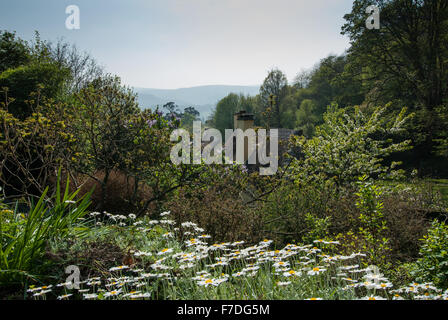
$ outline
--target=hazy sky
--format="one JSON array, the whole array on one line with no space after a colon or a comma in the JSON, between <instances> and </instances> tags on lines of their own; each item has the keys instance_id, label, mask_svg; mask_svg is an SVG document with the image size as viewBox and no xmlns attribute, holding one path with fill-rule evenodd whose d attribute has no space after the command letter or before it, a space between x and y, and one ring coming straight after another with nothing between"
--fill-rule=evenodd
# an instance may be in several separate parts
<instances>
[{"instance_id":1,"label":"hazy sky","mask_svg":"<svg viewBox=\"0 0 448 320\"><path fill-rule=\"evenodd\" d=\"M351 11L352 0L68 0L0 0L0 29L15 30L20 37L31 39L35 30L39 31L42 39L55 40L61 37L93 55L108 72L119 75L127 85L140 87L163 88L174 88L213 84L246 85L261 84L269 69L277 67L285 73L290 81L302 69L311 67L322 58L332 53L339 54L348 48L348 39L340 34L344 14ZM65 26L66 15L65 8L69 5L77 5L80 10L80 30L68 30Z\"/></svg>"}]
</instances>

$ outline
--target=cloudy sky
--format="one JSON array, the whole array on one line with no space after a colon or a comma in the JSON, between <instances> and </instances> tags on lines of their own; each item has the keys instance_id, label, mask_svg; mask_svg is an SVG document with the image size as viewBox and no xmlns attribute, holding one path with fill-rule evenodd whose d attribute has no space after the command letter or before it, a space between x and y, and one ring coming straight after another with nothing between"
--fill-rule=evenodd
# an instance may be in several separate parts
<instances>
[{"instance_id":1,"label":"cloudy sky","mask_svg":"<svg viewBox=\"0 0 448 320\"><path fill-rule=\"evenodd\" d=\"M239 85L254 85L262 83L269 69L276 67L282 70L291 81L301 69L310 68L322 58L330 54L339 54L348 48L348 39L340 34L344 14L351 10L352 0L68 0L11 0L0 2L0 29L13 30L22 38L32 39L34 30L38 30L43 39L55 40L62 38L89 52L111 73L119 75L127 85L139 87L162 88L174 88L216 84ZM64 26L67 15L64 11L68 5L77 5L80 10L80 30L69 30Z\"/></svg>"}]
</instances>

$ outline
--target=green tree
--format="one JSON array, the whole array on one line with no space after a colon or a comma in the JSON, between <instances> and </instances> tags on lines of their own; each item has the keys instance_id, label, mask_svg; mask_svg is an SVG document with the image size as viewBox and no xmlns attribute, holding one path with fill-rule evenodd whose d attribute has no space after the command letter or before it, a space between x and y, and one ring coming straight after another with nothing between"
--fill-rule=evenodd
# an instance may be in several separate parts
<instances>
[{"instance_id":1,"label":"green tree","mask_svg":"<svg viewBox=\"0 0 448 320\"><path fill-rule=\"evenodd\" d=\"M73 107L69 109L71 116L70 128L77 141L75 153L80 155L72 160L74 169L98 182L101 188L101 200L98 206L102 208L107 196L107 186L110 175L115 170L126 168L126 154L134 149L133 142L136 138L130 127L130 119L140 112L136 99L136 94L126 87L122 86L121 82L118 77L109 76L93 81L91 85L81 90L76 96L73 102ZM98 176L98 172L103 173Z\"/></svg>"},{"instance_id":2,"label":"green tree","mask_svg":"<svg viewBox=\"0 0 448 320\"><path fill-rule=\"evenodd\" d=\"M311 138L314 132L314 128L318 118L315 114L315 103L311 100L307 99L302 101L299 110L296 111L296 122L298 127L303 130L304 135L309 138Z\"/></svg>"},{"instance_id":3,"label":"green tree","mask_svg":"<svg viewBox=\"0 0 448 320\"><path fill-rule=\"evenodd\" d=\"M30 51L26 42L18 38L16 38L16 34L11 32L5 31L0 31L0 74L5 71L9 69L13 69L28 63L31 59L30 55Z\"/></svg>"},{"instance_id":4,"label":"green tree","mask_svg":"<svg viewBox=\"0 0 448 320\"><path fill-rule=\"evenodd\" d=\"M263 111L265 111L272 106L273 110L268 110L272 115L271 119L269 119L269 126L280 128L282 124L281 121L281 117L280 106L284 98L288 93L288 84L286 76L281 71L277 69L272 69L269 73L265 79L260 89L260 103Z\"/></svg>"},{"instance_id":5,"label":"green tree","mask_svg":"<svg viewBox=\"0 0 448 320\"><path fill-rule=\"evenodd\" d=\"M303 89L308 87L311 79L311 71L302 69L296 76L294 79L294 81L293 86L298 89Z\"/></svg>"},{"instance_id":6,"label":"green tree","mask_svg":"<svg viewBox=\"0 0 448 320\"><path fill-rule=\"evenodd\" d=\"M199 115L200 117L200 113L193 107L187 107L181 115L181 127L185 128L191 132L192 132L193 124L194 121L198 121L200 120Z\"/></svg>"},{"instance_id":7,"label":"green tree","mask_svg":"<svg viewBox=\"0 0 448 320\"><path fill-rule=\"evenodd\" d=\"M297 91L292 87L291 93L285 96L282 101L280 106L280 110L281 124L282 128L287 128L294 129L296 126L296 115L298 103L298 98Z\"/></svg>"},{"instance_id":8,"label":"green tree","mask_svg":"<svg viewBox=\"0 0 448 320\"><path fill-rule=\"evenodd\" d=\"M410 124L412 133L410 137L413 141L415 148L411 155L407 155L407 159L415 159L414 165L424 168L424 163L430 158L436 144L434 139L443 128L435 110L442 106L446 112L446 102L448 90L448 48L446 44L448 40L448 2L444 0L355 0L351 12L344 17L346 22L342 29L342 33L349 36L351 40L351 46L348 52L352 69L363 79L363 84L367 93L367 101L373 105L382 104L392 101L397 107L405 105L418 114ZM375 5L380 8L380 30L368 30L365 25L368 14L365 9L370 5Z\"/></svg>"},{"instance_id":9,"label":"green tree","mask_svg":"<svg viewBox=\"0 0 448 320\"><path fill-rule=\"evenodd\" d=\"M174 102L169 102L164 105L163 104L163 108L167 110L168 114L167 116L168 118L175 117L180 117L181 115L181 111L180 113L179 106Z\"/></svg>"},{"instance_id":10,"label":"green tree","mask_svg":"<svg viewBox=\"0 0 448 320\"><path fill-rule=\"evenodd\" d=\"M41 99L54 99L63 94L64 86L70 75L69 69L62 69L56 64L49 62L43 63L33 63L4 71L0 76L0 88L7 88L8 96L14 98L14 101L9 104L8 109L14 116L20 119L24 119L32 114L32 108L33 102L30 100Z\"/></svg>"},{"instance_id":11,"label":"green tree","mask_svg":"<svg viewBox=\"0 0 448 320\"><path fill-rule=\"evenodd\" d=\"M233 129L234 125L234 114L239 111L241 111L243 106L241 104L241 97L236 94L232 93L219 101L213 113L212 118L212 124L215 128L220 130L224 135L225 129Z\"/></svg>"},{"instance_id":12,"label":"green tree","mask_svg":"<svg viewBox=\"0 0 448 320\"><path fill-rule=\"evenodd\" d=\"M352 12L344 17L347 22L342 29L342 33L350 37L352 45L349 52L357 62L365 65L370 80L375 82L375 86L380 86L382 95L388 94L384 99L400 98L405 103L411 103L425 107L431 110L442 104L447 92L447 79L448 75L446 71L448 52L446 44L448 28L447 22L448 16L448 3L443 0L374 0L354 0ZM381 16L381 29L375 31L366 29L365 24L368 14L364 12L368 6L374 4L380 8Z\"/></svg>"},{"instance_id":13,"label":"green tree","mask_svg":"<svg viewBox=\"0 0 448 320\"><path fill-rule=\"evenodd\" d=\"M344 107L356 105L360 105L364 100L364 94L362 88L362 82L352 74L348 68L348 57L345 55L338 56L330 55L319 62L307 76L308 78L307 86L299 89L297 96L297 108L301 105L304 100L312 100L314 104L314 113L318 118L318 122L322 123L322 116L325 112L328 106L332 103L338 104L340 107Z\"/></svg>"},{"instance_id":14,"label":"green tree","mask_svg":"<svg viewBox=\"0 0 448 320\"><path fill-rule=\"evenodd\" d=\"M63 100L73 93L78 91L92 81L102 75L103 71L89 54L81 52L74 46L60 40L55 44L41 40L38 32L36 32L34 40L30 45L10 32L0 32L0 89L6 86L9 90L8 96L15 98L15 102L9 104L12 113L19 118L23 119L30 115L32 111L27 101L32 93L39 91L39 99L52 99Z\"/></svg>"}]
</instances>

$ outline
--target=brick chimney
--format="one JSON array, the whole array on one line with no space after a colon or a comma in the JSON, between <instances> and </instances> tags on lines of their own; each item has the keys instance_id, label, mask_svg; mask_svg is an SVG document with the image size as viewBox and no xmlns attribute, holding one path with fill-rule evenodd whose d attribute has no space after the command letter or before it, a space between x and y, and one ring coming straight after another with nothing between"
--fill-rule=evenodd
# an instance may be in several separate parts
<instances>
[{"instance_id":1,"label":"brick chimney","mask_svg":"<svg viewBox=\"0 0 448 320\"><path fill-rule=\"evenodd\" d=\"M234 129L240 129L244 131L250 128L254 128L254 115L250 114L245 111L238 111L240 112L234 114Z\"/></svg>"},{"instance_id":2,"label":"brick chimney","mask_svg":"<svg viewBox=\"0 0 448 320\"><path fill-rule=\"evenodd\" d=\"M239 129L240 129L244 132L248 129L254 128L254 115L250 114L245 111L238 111L240 112L234 114L234 130ZM247 162L249 156L248 153L248 140L244 138L244 161ZM233 148L234 156L235 158L236 146L236 139L234 136L234 141Z\"/></svg>"}]
</instances>

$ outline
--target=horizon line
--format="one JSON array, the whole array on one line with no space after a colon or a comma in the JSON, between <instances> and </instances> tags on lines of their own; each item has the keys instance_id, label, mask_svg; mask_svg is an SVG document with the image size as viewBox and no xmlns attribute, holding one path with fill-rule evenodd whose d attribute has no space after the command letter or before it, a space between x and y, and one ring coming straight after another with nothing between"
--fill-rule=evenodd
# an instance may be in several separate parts
<instances>
[{"instance_id":1,"label":"horizon line","mask_svg":"<svg viewBox=\"0 0 448 320\"><path fill-rule=\"evenodd\" d=\"M202 87L261 87L261 85L238 85L218 84L213 84L211 85L200 85L184 87L172 88L162 88L146 87L134 86L130 86L131 88L138 89L143 89L162 90L171 90L190 89Z\"/></svg>"}]
</instances>

